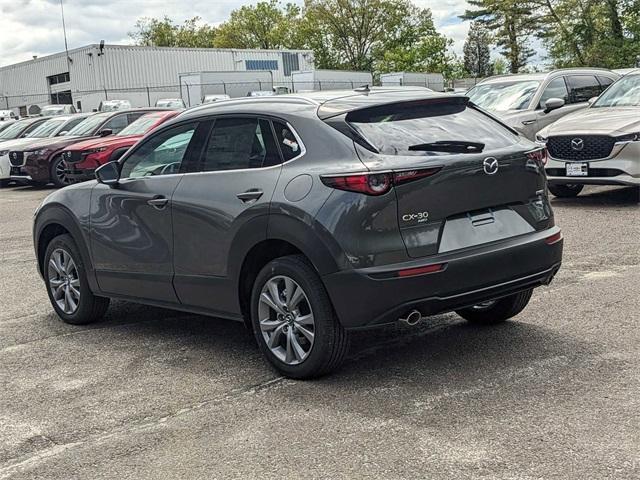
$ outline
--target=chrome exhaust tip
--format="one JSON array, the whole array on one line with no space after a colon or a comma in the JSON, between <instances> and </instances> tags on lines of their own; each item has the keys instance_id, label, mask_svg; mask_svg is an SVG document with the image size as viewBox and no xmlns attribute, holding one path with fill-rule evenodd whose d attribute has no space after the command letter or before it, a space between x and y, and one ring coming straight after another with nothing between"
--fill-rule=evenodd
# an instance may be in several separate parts
<instances>
[{"instance_id":1,"label":"chrome exhaust tip","mask_svg":"<svg viewBox=\"0 0 640 480\"><path fill-rule=\"evenodd\" d=\"M421 312L416 309L415 309L411 311L410 311L405 318L400 318L399 320L404 323L410 326L414 326L418 324L422 320L422 316Z\"/></svg>"}]
</instances>

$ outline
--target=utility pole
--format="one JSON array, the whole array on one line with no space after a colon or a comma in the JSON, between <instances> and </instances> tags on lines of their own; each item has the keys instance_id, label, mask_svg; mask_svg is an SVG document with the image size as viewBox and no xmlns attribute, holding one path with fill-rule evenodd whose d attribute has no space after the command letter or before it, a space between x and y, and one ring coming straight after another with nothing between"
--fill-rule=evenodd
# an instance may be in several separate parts
<instances>
[{"instance_id":1,"label":"utility pole","mask_svg":"<svg viewBox=\"0 0 640 480\"><path fill-rule=\"evenodd\" d=\"M62 23L64 39L65 51L68 68L69 71L70 69L70 60L68 50L68 46L65 21L64 12L63 0L60 0L61 11Z\"/></svg>"}]
</instances>

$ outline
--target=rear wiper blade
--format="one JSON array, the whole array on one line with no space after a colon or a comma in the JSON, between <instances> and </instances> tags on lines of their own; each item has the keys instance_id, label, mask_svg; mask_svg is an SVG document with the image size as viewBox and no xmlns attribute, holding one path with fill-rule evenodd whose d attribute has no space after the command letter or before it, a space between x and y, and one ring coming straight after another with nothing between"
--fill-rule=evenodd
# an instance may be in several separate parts
<instances>
[{"instance_id":1,"label":"rear wiper blade","mask_svg":"<svg viewBox=\"0 0 640 480\"><path fill-rule=\"evenodd\" d=\"M482 143L450 140L452 141L439 141L408 146L408 151L435 151L457 153L481 153L486 145Z\"/></svg>"}]
</instances>

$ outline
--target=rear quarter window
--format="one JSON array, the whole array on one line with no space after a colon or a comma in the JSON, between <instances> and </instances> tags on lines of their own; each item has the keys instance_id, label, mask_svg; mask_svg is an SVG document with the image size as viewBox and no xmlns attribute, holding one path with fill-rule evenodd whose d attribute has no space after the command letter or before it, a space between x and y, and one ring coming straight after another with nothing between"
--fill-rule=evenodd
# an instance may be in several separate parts
<instances>
[{"instance_id":1,"label":"rear quarter window","mask_svg":"<svg viewBox=\"0 0 640 480\"><path fill-rule=\"evenodd\" d=\"M519 141L519 137L501 124L485 114L468 105L465 101L456 100L447 102L434 101L376 107L350 113L346 120L362 136L381 153L392 155L423 155L435 156L453 154L457 154L461 152L431 151L412 151L409 147L438 142L467 142L483 144L483 152L510 147Z\"/></svg>"}]
</instances>

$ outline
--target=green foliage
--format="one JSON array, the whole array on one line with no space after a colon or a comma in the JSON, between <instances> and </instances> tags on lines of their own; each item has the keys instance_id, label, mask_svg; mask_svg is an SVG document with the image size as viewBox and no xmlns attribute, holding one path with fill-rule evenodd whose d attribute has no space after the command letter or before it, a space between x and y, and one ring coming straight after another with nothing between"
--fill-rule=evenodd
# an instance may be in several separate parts
<instances>
[{"instance_id":1,"label":"green foliage","mask_svg":"<svg viewBox=\"0 0 640 480\"><path fill-rule=\"evenodd\" d=\"M282 6L278 0L259 1L256 5L243 6L236 10L232 11L229 19L218 27L215 45L220 48L255 48L264 49L295 48L299 46L300 40L296 34L302 10L295 4L287 4Z\"/></svg>"},{"instance_id":2,"label":"green foliage","mask_svg":"<svg viewBox=\"0 0 640 480\"><path fill-rule=\"evenodd\" d=\"M472 22L463 49L465 70L472 76L479 78L490 76L493 69L490 58L490 46L492 41L491 36L486 28L480 22Z\"/></svg>"},{"instance_id":3,"label":"green foliage","mask_svg":"<svg viewBox=\"0 0 640 480\"><path fill-rule=\"evenodd\" d=\"M129 33L129 35L138 45L195 48L212 48L215 44L216 30L212 27L205 24L201 24L201 18L197 17L187 20L181 25L177 25L169 18L165 16L162 20L149 18L142 18L137 21L135 25L135 31Z\"/></svg>"},{"instance_id":4,"label":"green foliage","mask_svg":"<svg viewBox=\"0 0 640 480\"><path fill-rule=\"evenodd\" d=\"M528 0L468 0L469 5L476 8L472 10L467 10L461 18L477 21L485 26L493 33L497 46L501 48L500 52L507 60L510 73L518 73L523 66L525 66L534 53L529 46L529 40L534 31L537 24Z\"/></svg>"}]
</instances>

